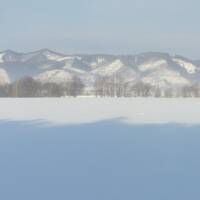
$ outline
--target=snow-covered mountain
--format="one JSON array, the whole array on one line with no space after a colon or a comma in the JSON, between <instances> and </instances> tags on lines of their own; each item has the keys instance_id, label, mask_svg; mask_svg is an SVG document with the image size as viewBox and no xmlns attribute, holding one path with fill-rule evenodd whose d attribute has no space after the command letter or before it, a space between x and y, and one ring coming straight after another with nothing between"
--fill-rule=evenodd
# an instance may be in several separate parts
<instances>
[{"instance_id":1,"label":"snow-covered mountain","mask_svg":"<svg viewBox=\"0 0 200 200\"><path fill-rule=\"evenodd\" d=\"M42 73L35 77L35 79L43 83L47 83L49 82L56 83L62 83L70 81L73 79L73 75L70 73L64 70L49 70L51 71L47 71Z\"/></svg>"},{"instance_id":2,"label":"snow-covered mountain","mask_svg":"<svg viewBox=\"0 0 200 200\"><path fill-rule=\"evenodd\" d=\"M200 62L191 60L180 56L174 56L164 53L145 53L137 55L123 55L119 56L115 55L66 55L46 49L43 49L38 51L27 53L19 53L9 50L0 53L0 83L5 84L21 78L25 76L30 76L42 82L55 82L60 83L68 81L77 75L88 87L94 84L95 80L100 77L120 77L124 82L133 83L140 81L159 87L176 86L188 85L200 81Z\"/></svg>"}]
</instances>

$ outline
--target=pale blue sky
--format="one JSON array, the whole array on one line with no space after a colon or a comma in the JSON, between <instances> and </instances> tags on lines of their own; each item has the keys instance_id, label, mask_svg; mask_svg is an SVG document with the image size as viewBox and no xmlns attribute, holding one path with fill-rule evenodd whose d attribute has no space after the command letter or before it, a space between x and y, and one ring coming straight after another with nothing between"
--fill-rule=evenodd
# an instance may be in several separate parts
<instances>
[{"instance_id":1,"label":"pale blue sky","mask_svg":"<svg viewBox=\"0 0 200 200\"><path fill-rule=\"evenodd\" d=\"M148 51L160 51L181 54L193 58L200 58L200 27L199 25L200 13L199 9L200 5L200 0L119 0L0 0L0 19L1 31L0 50L11 49L19 51L30 51L46 47L58 51L68 53L103 53L126 54L133 54Z\"/></svg>"}]
</instances>

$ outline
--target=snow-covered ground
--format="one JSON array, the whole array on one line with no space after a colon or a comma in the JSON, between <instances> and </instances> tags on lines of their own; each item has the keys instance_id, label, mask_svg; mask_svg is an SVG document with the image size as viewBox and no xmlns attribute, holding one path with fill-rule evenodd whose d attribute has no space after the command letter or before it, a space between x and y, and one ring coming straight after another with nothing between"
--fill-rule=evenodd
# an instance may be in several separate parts
<instances>
[{"instance_id":1,"label":"snow-covered ground","mask_svg":"<svg viewBox=\"0 0 200 200\"><path fill-rule=\"evenodd\" d=\"M50 99L0 99L0 200L62 200L66 199L73 200L133 200L179 200L197 199L200 195L199 187L200 167L200 99L166 99L136 98L124 99L112 98L108 99L98 98L64 98ZM28 120L44 120L57 125L55 126L44 126L30 122ZM168 122L181 123L183 124L173 124ZM194 125L185 126L186 123Z\"/></svg>"},{"instance_id":2,"label":"snow-covered ground","mask_svg":"<svg viewBox=\"0 0 200 200\"><path fill-rule=\"evenodd\" d=\"M19 120L24 121L39 120L55 124L74 124L91 123L100 121L117 119L127 123L138 124L160 124L171 123L194 124L200 124L200 103L199 99L171 99L139 98L82 98L54 98L32 99L0 99L0 120L18 121Z\"/></svg>"}]
</instances>

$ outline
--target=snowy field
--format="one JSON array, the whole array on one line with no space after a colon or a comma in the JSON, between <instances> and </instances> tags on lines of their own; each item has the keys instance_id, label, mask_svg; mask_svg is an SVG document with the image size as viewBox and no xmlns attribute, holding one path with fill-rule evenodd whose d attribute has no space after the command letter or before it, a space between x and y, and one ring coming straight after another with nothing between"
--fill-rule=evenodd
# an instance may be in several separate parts
<instances>
[{"instance_id":1,"label":"snowy field","mask_svg":"<svg viewBox=\"0 0 200 200\"><path fill-rule=\"evenodd\" d=\"M167 99L143 98L86 98L54 98L32 99L0 99L0 120L25 121L35 121L46 122L52 124L79 124L96 122L100 121L117 119L125 123L138 124L163 124L170 123L193 124L200 124L200 99L176 99L171 98Z\"/></svg>"},{"instance_id":2,"label":"snowy field","mask_svg":"<svg viewBox=\"0 0 200 200\"><path fill-rule=\"evenodd\" d=\"M7 200L80 200L170 200L180 200L197 199L200 195L199 187L200 181L200 101L196 99L125 99L67 98L59 99L0 99L0 199Z\"/></svg>"}]
</instances>

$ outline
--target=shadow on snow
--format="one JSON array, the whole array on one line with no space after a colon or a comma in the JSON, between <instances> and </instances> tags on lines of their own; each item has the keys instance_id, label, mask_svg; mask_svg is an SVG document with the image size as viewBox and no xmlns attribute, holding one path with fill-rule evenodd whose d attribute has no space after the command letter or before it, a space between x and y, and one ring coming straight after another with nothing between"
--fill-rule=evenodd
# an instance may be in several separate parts
<instances>
[{"instance_id":1,"label":"shadow on snow","mask_svg":"<svg viewBox=\"0 0 200 200\"><path fill-rule=\"evenodd\" d=\"M118 200L130 200L134 199L141 200L169 200L182 200L195 199L200 196L199 186L200 182L200 126L186 126L175 124L151 125L133 125L121 123L119 120L109 120L90 124L57 126L43 126L43 122L16 122L2 121L0 124L0 199L9 200L23 200L27 199L32 200L47 200L63 199L78 200L82 199L89 200L109 200L113 199Z\"/></svg>"}]
</instances>

